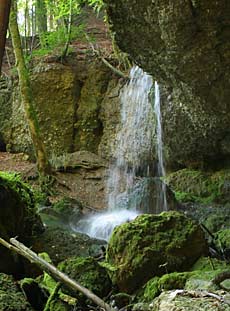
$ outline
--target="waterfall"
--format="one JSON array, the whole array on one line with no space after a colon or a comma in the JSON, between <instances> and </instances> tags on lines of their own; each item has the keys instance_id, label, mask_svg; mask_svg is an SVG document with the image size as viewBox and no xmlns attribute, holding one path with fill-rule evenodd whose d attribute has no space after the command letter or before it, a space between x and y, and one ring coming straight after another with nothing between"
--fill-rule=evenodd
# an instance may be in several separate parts
<instances>
[{"instance_id":1,"label":"waterfall","mask_svg":"<svg viewBox=\"0 0 230 311\"><path fill-rule=\"evenodd\" d=\"M110 166L110 172L107 186L108 200L108 206L109 210L117 210L119 207L124 208L125 200L129 191L133 188L138 173L144 176L147 176L149 172L148 162L151 157L154 131L154 113L149 99L149 95L152 85L152 78L148 75L140 68L136 66L131 69L129 83L124 87L120 97L121 107L121 125L116 137L116 148L114 156L116 160L114 165ZM136 202L133 202L132 210L137 210L137 206L134 206Z\"/></svg>"},{"instance_id":2,"label":"waterfall","mask_svg":"<svg viewBox=\"0 0 230 311\"><path fill-rule=\"evenodd\" d=\"M161 114L160 95L160 91L158 83L155 80L155 100L154 109L156 117L156 139L157 137L156 145L157 157L158 161L157 166L157 176L160 177L164 177L166 174L164 166L163 155L163 148L162 133ZM163 209L165 211L169 208L167 208L166 187L165 183L161 182L163 183L158 184L158 189L157 193L158 193L156 205L156 210L159 214Z\"/></svg>"},{"instance_id":3,"label":"waterfall","mask_svg":"<svg viewBox=\"0 0 230 311\"><path fill-rule=\"evenodd\" d=\"M123 88L120 93L121 117L121 121L116 135L116 139L114 157L114 161L109 170L109 176L107 184L107 195L108 207L107 211L85 217L79 221L77 225L74 229L94 237L107 240L116 226L127 221L133 220L138 214L149 211L140 206L139 194L142 189L144 184L140 182L142 176L149 177L149 172L154 169L148 165L153 157L152 147L154 143L153 140L155 132L155 125L154 119L157 119L157 127L158 171L158 176L164 176L162 144L160 102L159 88L157 84L155 86L156 90L155 107L155 113L151 103L150 92L153 85L152 78L141 69L135 65L130 72L130 80ZM164 193L157 196L157 205L159 209L162 204L166 208L166 198L164 185L159 191Z\"/></svg>"}]
</instances>

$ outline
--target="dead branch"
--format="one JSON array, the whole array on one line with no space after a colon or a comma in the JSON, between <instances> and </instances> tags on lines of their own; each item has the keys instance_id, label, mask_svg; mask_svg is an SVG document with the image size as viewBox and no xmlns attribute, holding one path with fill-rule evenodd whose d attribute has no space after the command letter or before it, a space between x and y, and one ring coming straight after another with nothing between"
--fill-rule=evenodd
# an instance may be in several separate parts
<instances>
[{"instance_id":1,"label":"dead branch","mask_svg":"<svg viewBox=\"0 0 230 311\"><path fill-rule=\"evenodd\" d=\"M14 238L10 239L11 244L4 240L0 238L0 243L9 249L12 250L26 258L32 263L34 263L39 266L42 270L46 272L58 282L59 282L67 287L71 290L80 292L95 303L97 305L102 308L106 311L113 311L113 309L99 297L75 281L59 270L53 265L47 262L30 249L23 244L18 241Z\"/></svg>"},{"instance_id":2,"label":"dead branch","mask_svg":"<svg viewBox=\"0 0 230 311\"><path fill-rule=\"evenodd\" d=\"M106 66L118 76L126 80L127 81L129 80L129 76L118 69L116 68L105 59L101 54L100 50L95 48L91 41L90 40L87 34L86 33L86 38L88 41L95 55L96 54Z\"/></svg>"}]
</instances>

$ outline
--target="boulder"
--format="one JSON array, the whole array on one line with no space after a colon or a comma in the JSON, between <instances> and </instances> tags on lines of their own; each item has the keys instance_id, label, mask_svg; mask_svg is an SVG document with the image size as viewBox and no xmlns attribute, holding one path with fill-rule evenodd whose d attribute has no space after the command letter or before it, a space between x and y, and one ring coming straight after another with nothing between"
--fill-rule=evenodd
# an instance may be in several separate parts
<instances>
[{"instance_id":1,"label":"boulder","mask_svg":"<svg viewBox=\"0 0 230 311\"><path fill-rule=\"evenodd\" d=\"M24 183L20 179L19 175L4 173L0 173L0 236L8 241L12 237L17 236L19 240L25 243L31 240L36 235L41 233L44 229L39 216L36 212L33 194L30 188ZM21 272L19 268L22 261L16 256L1 246L0 267L0 272L9 273L16 273Z\"/></svg>"},{"instance_id":2,"label":"boulder","mask_svg":"<svg viewBox=\"0 0 230 311\"><path fill-rule=\"evenodd\" d=\"M117 285L120 290L130 293L139 287L148 280L153 277L162 275L166 272L179 271L186 271L200 256L206 252L207 248L207 244L202 230L197 224L182 214L174 211L169 212L164 212L158 215L140 215L135 220L117 227L114 231L108 245L106 260L113 283Z\"/></svg>"},{"instance_id":3,"label":"boulder","mask_svg":"<svg viewBox=\"0 0 230 311\"><path fill-rule=\"evenodd\" d=\"M99 264L98 261L91 257L78 257L74 256L62 262L58 265L58 269L59 269L70 277L78 282L82 285L90 290L101 298L106 297L110 293L111 289L111 281L107 273L106 269ZM69 294L71 294L79 299L83 304L86 298L83 294L74 292Z\"/></svg>"},{"instance_id":4,"label":"boulder","mask_svg":"<svg viewBox=\"0 0 230 311\"><path fill-rule=\"evenodd\" d=\"M148 304L139 304L133 307L132 311L167 311L171 310L176 311L188 311L199 310L218 311L220 310L229 311L230 307L228 303L223 301L219 301L214 297L209 296L199 291L190 291L192 292L186 291L175 290L173 291L168 291L162 292L160 296L153 301L152 303ZM221 293L216 293L219 295Z\"/></svg>"},{"instance_id":5,"label":"boulder","mask_svg":"<svg viewBox=\"0 0 230 311\"><path fill-rule=\"evenodd\" d=\"M55 265L68 258L72 256L79 256L83 257L94 256L96 257L101 255L105 246L105 241L94 239L86 235L81 233L68 231L58 227L55 228L47 228L44 233L37 238L34 242L33 246L33 250L38 253L45 252L49 255L52 261Z\"/></svg>"}]
</instances>

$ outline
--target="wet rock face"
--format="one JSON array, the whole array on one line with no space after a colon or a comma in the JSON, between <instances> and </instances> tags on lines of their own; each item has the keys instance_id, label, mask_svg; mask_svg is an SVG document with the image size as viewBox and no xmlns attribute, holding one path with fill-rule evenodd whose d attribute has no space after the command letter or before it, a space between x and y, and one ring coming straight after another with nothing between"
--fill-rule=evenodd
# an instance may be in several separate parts
<instances>
[{"instance_id":1,"label":"wet rock face","mask_svg":"<svg viewBox=\"0 0 230 311\"><path fill-rule=\"evenodd\" d=\"M206 158L220 156L224 157L229 156L229 150L226 138L229 134L230 111L229 100L229 55L229 30L227 26L228 13L230 4L228 0L220 1L209 0L201 1L168 1L164 0L156 1L147 0L143 1L120 0L116 1L106 0L108 16L118 44L121 49L130 54L134 61L161 83L164 136L169 162L188 163L191 159L201 161Z\"/></svg>"},{"instance_id":2,"label":"wet rock face","mask_svg":"<svg viewBox=\"0 0 230 311\"><path fill-rule=\"evenodd\" d=\"M31 83L34 99L34 104L42 137L44 141L47 152L52 162L57 156L80 150L85 150L97 153L100 144L103 150L99 153L104 157L109 157L111 152L110 147L110 142L114 134L110 129L106 130L112 117L118 124L119 118L119 97L117 96L113 102L113 107L116 102L115 108L111 108L110 93L117 86L118 81L112 74L111 70L95 59L93 63L86 63L81 70L84 71L84 76L73 67L57 63L50 63L42 62L35 66L31 75ZM32 157L34 154L33 145L31 140L23 106L20 96L20 92L16 78L13 84L5 78L0 80L1 95L0 102L0 150L6 144L7 151L14 152L23 152L28 154ZM109 81L113 83L108 87Z\"/></svg>"},{"instance_id":3,"label":"wet rock face","mask_svg":"<svg viewBox=\"0 0 230 311\"><path fill-rule=\"evenodd\" d=\"M130 293L154 276L163 275L166 271L170 272L175 271L187 271L200 255L206 251L206 242L202 230L194 222L177 212L165 212L158 215L142 215L138 217L133 221L117 227L114 231L108 245L106 260L110 268L110 276L112 280L118 287L122 291Z\"/></svg>"}]
</instances>

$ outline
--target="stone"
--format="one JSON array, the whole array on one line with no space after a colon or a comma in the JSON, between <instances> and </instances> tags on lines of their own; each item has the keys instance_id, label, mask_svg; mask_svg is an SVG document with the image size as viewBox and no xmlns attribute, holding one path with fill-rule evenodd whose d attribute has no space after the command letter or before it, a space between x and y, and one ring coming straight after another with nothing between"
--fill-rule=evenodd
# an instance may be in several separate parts
<instances>
[{"instance_id":1,"label":"stone","mask_svg":"<svg viewBox=\"0 0 230 311\"><path fill-rule=\"evenodd\" d=\"M38 253L44 252L48 253L53 263L56 265L62 261L72 256L82 256L80 257L97 256L102 253L101 247L105 247L105 241L94 239L86 235L81 233L68 231L59 227L54 228L47 228L44 233L35 240L33 244L33 250Z\"/></svg>"},{"instance_id":2,"label":"stone","mask_svg":"<svg viewBox=\"0 0 230 311\"><path fill-rule=\"evenodd\" d=\"M195 310L210 311L217 311L221 310L228 311L230 310L230 306L226 303L219 301L213 297L209 297L201 292L199 291L185 291L175 290L173 291L168 291L162 292L160 296L153 301L149 306L149 307L144 310L149 311L167 311L171 310L176 311L191 311ZM219 294L221 293L216 293Z\"/></svg>"},{"instance_id":3,"label":"stone","mask_svg":"<svg viewBox=\"0 0 230 311\"><path fill-rule=\"evenodd\" d=\"M34 198L31 189L24 183L23 183L18 175L14 174L0 172L0 236L8 241L12 237L17 236L19 241L27 243L44 230L41 220L36 211ZM0 267L0 272L15 274L22 273L23 270L21 258L1 246Z\"/></svg>"},{"instance_id":4,"label":"stone","mask_svg":"<svg viewBox=\"0 0 230 311\"><path fill-rule=\"evenodd\" d=\"M107 273L106 269L99 264L98 261L91 257L78 257L74 256L62 262L58 265L58 269L59 269L70 277L75 280L101 298L106 297L111 290L111 281ZM83 294L74 292L72 293L70 292L71 295L80 299L83 303L86 299Z\"/></svg>"},{"instance_id":5,"label":"stone","mask_svg":"<svg viewBox=\"0 0 230 311\"><path fill-rule=\"evenodd\" d=\"M82 87L81 91L80 98L76 112L76 120L74 126L74 150L87 150L97 154L99 144L103 133L103 125L99 117L100 107L101 109L101 103L106 92L109 80L111 79L111 72L106 66L99 62L96 62L90 66L87 78Z\"/></svg>"},{"instance_id":6,"label":"stone","mask_svg":"<svg viewBox=\"0 0 230 311\"><path fill-rule=\"evenodd\" d=\"M118 286L119 290L130 293L148 281L151 277L163 275L166 271L170 272L177 271L185 271L203 254L207 251L207 244L202 230L197 224L179 212L172 211L170 212L164 212L158 215L140 215L135 220L116 227L109 241L106 256L106 260L111 278L114 284Z\"/></svg>"},{"instance_id":7,"label":"stone","mask_svg":"<svg viewBox=\"0 0 230 311\"><path fill-rule=\"evenodd\" d=\"M152 75L160 84L162 99L162 114L163 134L167 161L168 165L191 165L195 162L200 164L217 159L225 160L229 159L229 128L230 124L229 83L230 78L229 69L229 42L228 13L230 4L228 0L220 1L209 0L199 1L166 1L136 0L134 4L132 0L119 0L115 2L111 0L105 0L109 23L116 42L121 50L129 54L132 60L144 70Z\"/></svg>"}]
</instances>

